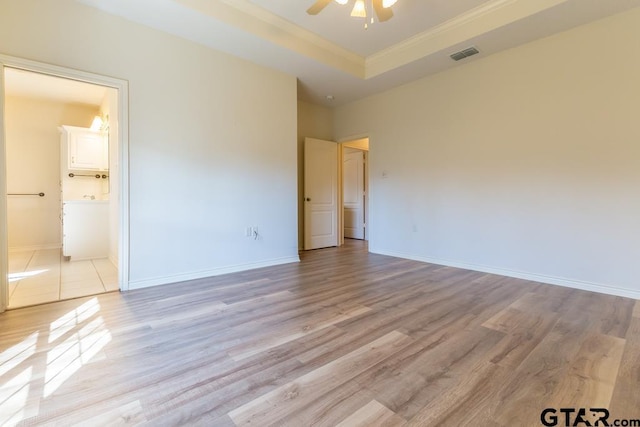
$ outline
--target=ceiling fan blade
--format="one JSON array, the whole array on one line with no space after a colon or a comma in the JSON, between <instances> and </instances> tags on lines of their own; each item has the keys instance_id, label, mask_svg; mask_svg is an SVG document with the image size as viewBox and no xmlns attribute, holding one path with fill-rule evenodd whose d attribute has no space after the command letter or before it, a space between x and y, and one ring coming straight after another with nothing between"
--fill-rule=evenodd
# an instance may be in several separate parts
<instances>
[{"instance_id":1,"label":"ceiling fan blade","mask_svg":"<svg viewBox=\"0 0 640 427\"><path fill-rule=\"evenodd\" d=\"M322 11L332 0L317 0L307 11L307 13L311 15L315 15Z\"/></svg>"},{"instance_id":2,"label":"ceiling fan blade","mask_svg":"<svg viewBox=\"0 0 640 427\"><path fill-rule=\"evenodd\" d=\"M389 8L384 8L382 5L382 0L372 0L373 6L379 21L384 22L388 20L393 17L393 11Z\"/></svg>"}]
</instances>

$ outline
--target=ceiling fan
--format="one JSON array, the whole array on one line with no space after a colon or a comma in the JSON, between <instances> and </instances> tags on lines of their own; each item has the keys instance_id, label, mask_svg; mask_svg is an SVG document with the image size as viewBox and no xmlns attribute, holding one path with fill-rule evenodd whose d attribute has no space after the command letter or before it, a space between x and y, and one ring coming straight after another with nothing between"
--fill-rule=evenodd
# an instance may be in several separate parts
<instances>
[{"instance_id":1,"label":"ceiling fan","mask_svg":"<svg viewBox=\"0 0 640 427\"><path fill-rule=\"evenodd\" d=\"M356 0L351 15L353 17L367 18L367 3L370 3L369 14L372 15L371 9L374 10L379 22L384 22L393 17L393 13L390 8L398 0L365 0ZM334 0L317 0L306 12L311 15L317 15ZM346 5L350 0L335 0L335 2L342 5ZM373 16L370 17L373 21Z\"/></svg>"}]
</instances>

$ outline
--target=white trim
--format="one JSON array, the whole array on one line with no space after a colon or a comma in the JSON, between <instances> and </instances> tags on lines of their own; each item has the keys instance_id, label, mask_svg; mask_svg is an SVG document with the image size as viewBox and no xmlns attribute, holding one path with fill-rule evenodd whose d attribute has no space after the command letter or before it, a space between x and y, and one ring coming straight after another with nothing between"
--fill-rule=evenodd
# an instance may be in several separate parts
<instances>
[{"instance_id":1,"label":"white trim","mask_svg":"<svg viewBox=\"0 0 640 427\"><path fill-rule=\"evenodd\" d=\"M316 34L262 8L246 0L222 0L213 2L209 0L176 0L179 4L241 29L285 48L321 62L327 65L361 79L365 78L365 57L352 52ZM93 1L88 3L93 5Z\"/></svg>"},{"instance_id":2,"label":"white trim","mask_svg":"<svg viewBox=\"0 0 640 427\"><path fill-rule=\"evenodd\" d=\"M118 133L119 151L118 149L120 175L119 180L119 220L118 253L116 259L118 261L119 283L120 290L125 291L130 289L129 277L130 271L130 257L129 253L130 247L129 202L130 204L129 187L129 105L129 96L128 81L122 80L121 85L118 89Z\"/></svg>"},{"instance_id":3,"label":"white trim","mask_svg":"<svg viewBox=\"0 0 640 427\"><path fill-rule=\"evenodd\" d=\"M55 244L51 244L37 245L17 247L9 247L8 250L9 253L19 252L34 251L42 250L61 249L62 245L59 243Z\"/></svg>"},{"instance_id":4,"label":"white trim","mask_svg":"<svg viewBox=\"0 0 640 427\"><path fill-rule=\"evenodd\" d=\"M616 287L608 285L558 277L488 266L468 263L459 261L446 260L437 258L417 256L408 254L390 251L383 251L370 248L369 252L383 255L413 260L428 263L458 268L516 278L577 289L640 300L640 291L636 290Z\"/></svg>"},{"instance_id":5,"label":"white trim","mask_svg":"<svg viewBox=\"0 0 640 427\"><path fill-rule=\"evenodd\" d=\"M118 258L116 254L109 254L108 259L117 269L118 266Z\"/></svg>"},{"instance_id":6,"label":"white trim","mask_svg":"<svg viewBox=\"0 0 640 427\"><path fill-rule=\"evenodd\" d=\"M361 79L367 80L472 39L486 33L566 2L569 0L490 0L443 23L367 56L356 54L308 30L254 4L247 0L221 0L213 2L209 0L175 0L181 5L255 35L263 39ZM97 8L97 0L80 0Z\"/></svg>"},{"instance_id":7,"label":"white trim","mask_svg":"<svg viewBox=\"0 0 640 427\"><path fill-rule=\"evenodd\" d=\"M4 106L5 102L4 89L4 60L0 56L0 212L5 213L8 207L7 202L7 189L6 152L5 145ZM0 222L0 313L2 313L7 309L9 297L8 292L9 288L8 277L8 226L7 215L2 214Z\"/></svg>"},{"instance_id":8,"label":"white trim","mask_svg":"<svg viewBox=\"0 0 640 427\"><path fill-rule=\"evenodd\" d=\"M73 69L16 57L0 54L0 62L5 66L59 77L76 80L92 84L96 84L119 89L122 85L128 83L124 80Z\"/></svg>"},{"instance_id":9,"label":"white trim","mask_svg":"<svg viewBox=\"0 0 640 427\"><path fill-rule=\"evenodd\" d=\"M369 133L363 133L356 136L341 138L337 140L340 147L340 159L338 163L339 169L339 188L340 192L339 217L339 246L344 245L344 193L344 173L343 169L344 149L351 142L367 139L367 150L357 147L351 147L365 152L365 163L364 167L365 181L365 195L364 208L365 212L364 231L364 240L369 242L369 233L370 227L369 223L370 217L370 201L369 197L370 192L369 159L369 153L371 138Z\"/></svg>"},{"instance_id":10,"label":"white trim","mask_svg":"<svg viewBox=\"0 0 640 427\"><path fill-rule=\"evenodd\" d=\"M363 139L368 138L366 139L371 139L371 133L366 132L368 133L360 133L351 135L337 139L337 142L340 144L347 142Z\"/></svg>"},{"instance_id":11,"label":"white trim","mask_svg":"<svg viewBox=\"0 0 640 427\"><path fill-rule=\"evenodd\" d=\"M129 137L129 126L128 81L121 79L68 68L36 61L0 54L0 65L2 73L4 73L4 67L10 67L100 85L117 89L118 93L118 134L119 148L118 152L120 172L119 177L120 194L119 205L119 261L118 265L120 290L129 290ZM6 307L7 301L6 289L8 285L5 277L0 279L0 312ZM3 232L0 241L0 266L4 268L7 256L6 252L7 248L6 233ZM6 177L4 151L2 151L3 157L0 169L0 187L6 190ZM6 192L4 190L0 204L0 211L6 212ZM0 91L0 100L4 101L4 85L1 78L2 87ZM0 136L0 148L4 149L4 136ZM6 231L6 220L4 225L0 224L1 231ZM1 109L2 121L5 115Z\"/></svg>"},{"instance_id":12,"label":"white trim","mask_svg":"<svg viewBox=\"0 0 640 427\"><path fill-rule=\"evenodd\" d=\"M174 275L158 277L147 279L131 281L129 284L131 290L136 289L140 289L155 286L211 277L255 269L291 263L295 263L300 262L299 256L295 256L278 258L259 262L234 265L212 269Z\"/></svg>"},{"instance_id":13,"label":"white trim","mask_svg":"<svg viewBox=\"0 0 640 427\"><path fill-rule=\"evenodd\" d=\"M568 0L491 0L480 5L437 26L368 56L365 61L366 79L372 78L384 73L426 57L489 32L563 3Z\"/></svg>"}]
</instances>

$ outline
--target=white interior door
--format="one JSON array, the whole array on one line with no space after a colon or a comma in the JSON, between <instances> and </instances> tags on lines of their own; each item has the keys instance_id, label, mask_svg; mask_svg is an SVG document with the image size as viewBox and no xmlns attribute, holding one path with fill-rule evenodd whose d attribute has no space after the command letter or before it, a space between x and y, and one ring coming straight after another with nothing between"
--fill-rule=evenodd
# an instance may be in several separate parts
<instances>
[{"instance_id":1,"label":"white interior door","mask_svg":"<svg viewBox=\"0 0 640 427\"><path fill-rule=\"evenodd\" d=\"M304 169L304 249L307 250L334 246L338 246L338 175L337 171L338 161L338 144L332 141L327 141L309 138L305 138Z\"/></svg>"},{"instance_id":2,"label":"white interior door","mask_svg":"<svg viewBox=\"0 0 640 427\"><path fill-rule=\"evenodd\" d=\"M353 148L345 148L343 160L343 180L344 214L344 237L356 239L365 239L364 208L364 152Z\"/></svg>"}]
</instances>

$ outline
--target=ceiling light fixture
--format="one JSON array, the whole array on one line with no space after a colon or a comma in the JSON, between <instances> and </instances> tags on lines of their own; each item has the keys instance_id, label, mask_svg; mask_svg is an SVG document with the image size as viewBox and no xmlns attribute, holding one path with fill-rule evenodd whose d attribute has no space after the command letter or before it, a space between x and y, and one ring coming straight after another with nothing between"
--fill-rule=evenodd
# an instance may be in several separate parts
<instances>
[{"instance_id":1,"label":"ceiling light fixture","mask_svg":"<svg viewBox=\"0 0 640 427\"><path fill-rule=\"evenodd\" d=\"M100 131L103 125L103 121L101 117L99 116L95 116L90 127L91 130L94 131Z\"/></svg>"},{"instance_id":2,"label":"ceiling light fixture","mask_svg":"<svg viewBox=\"0 0 640 427\"><path fill-rule=\"evenodd\" d=\"M384 22L393 17L393 13L390 7L397 3L397 0L355 0L351 13L352 17L365 19L365 29L368 28L369 23L374 24L374 10L379 22ZM316 0L316 1L306 12L311 15L316 15L332 2L332 0ZM348 4L350 0L333 0L340 5L344 5Z\"/></svg>"},{"instance_id":3,"label":"ceiling light fixture","mask_svg":"<svg viewBox=\"0 0 640 427\"><path fill-rule=\"evenodd\" d=\"M96 132L100 131L104 131L108 129L109 127L109 116L107 115L105 116L95 116L90 127L91 130Z\"/></svg>"},{"instance_id":4,"label":"ceiling light fixture","mask_svg":"<svg viewBox=\"0 0 640 427\"><path fill-rule=\"evenodd\" d=\"M352 17L365 18L367 17L364 0L356 0L356 1L352 10L351 15Z\"/></svg>"}]
</instances>

